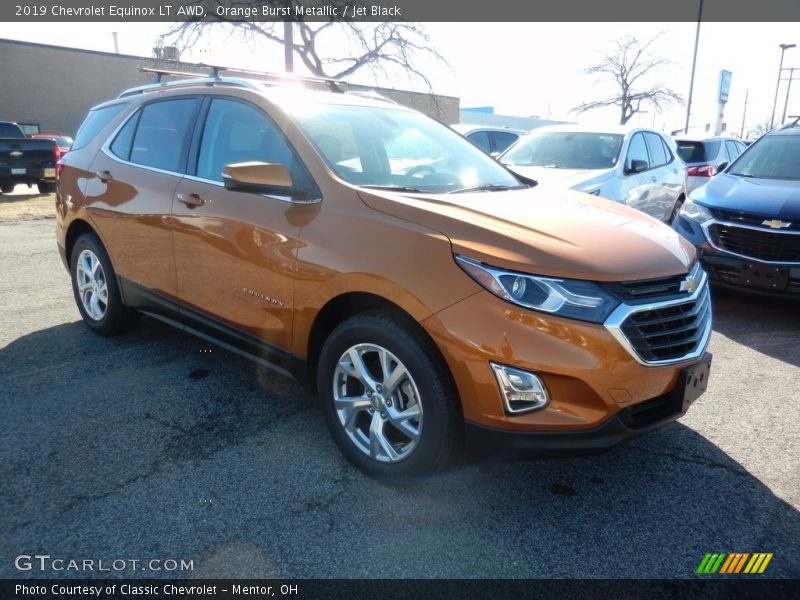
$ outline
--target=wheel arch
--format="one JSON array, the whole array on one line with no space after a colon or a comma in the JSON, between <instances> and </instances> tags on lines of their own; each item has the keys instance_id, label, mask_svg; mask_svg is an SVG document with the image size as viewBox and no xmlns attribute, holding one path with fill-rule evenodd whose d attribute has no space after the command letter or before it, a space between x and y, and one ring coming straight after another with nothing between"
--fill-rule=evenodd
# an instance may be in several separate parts
<instances>
[{"instance_id":1,"label":"wheel arch","mask_svg":"<svg viewBox=\"0 0 800 600\"><path fill-rule=\"evenodd\" d=\"M453 389L457 393L457 387L447 362L438 346L430 335L425 329L412 315L397 304L379 295L367 292L347 292L330 299L318 312L311 327L307 343L307 368L309 387L316 393L316 373L321 351L325 341L338 325L348 319L360 314L371 312L383 312L395 315L415 327L428 340L440 359Z\"/></svg>"},{"instance_id":2,"label":"wheel arch","mask_svg":"<svg viewBox=\"0 0 800 600\"><path fill-rule=\"evenodd\" d=\"M64 249L66 255L67 263L70 264L72 250L77 240L83 235L87 233L90 233L96 236L100 239L98 234L91 224L82 219L75 219L70 224L66 232Z\"/></svg>"}]
</instances>

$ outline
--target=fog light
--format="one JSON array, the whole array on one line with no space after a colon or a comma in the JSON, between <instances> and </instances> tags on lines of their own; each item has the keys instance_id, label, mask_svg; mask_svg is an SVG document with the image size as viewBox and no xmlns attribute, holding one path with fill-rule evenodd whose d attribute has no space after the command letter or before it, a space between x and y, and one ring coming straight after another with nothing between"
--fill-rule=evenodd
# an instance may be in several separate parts
<instances>
[{"instance_id":1,"label":"fog light","mask_svg":"<svg viewBox=\"0 0 800 600\"><path fill-rule=\"evenodd\" d=\"M542 408L546 406L549 400L548 394L543 382L538 376L530 372L499 364L490 363L498 382L507 412L517 414Z\"/></svg>"}]
</instances>

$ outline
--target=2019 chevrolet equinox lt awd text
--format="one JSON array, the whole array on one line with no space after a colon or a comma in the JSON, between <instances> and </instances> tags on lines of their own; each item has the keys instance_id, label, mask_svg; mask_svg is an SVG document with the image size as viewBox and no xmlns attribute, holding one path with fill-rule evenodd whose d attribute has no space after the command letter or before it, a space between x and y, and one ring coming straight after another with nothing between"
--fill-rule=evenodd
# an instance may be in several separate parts
<instances>
[{"instance_id":1,"label":"2019 chevrolet equinox lt awd text","mask_svg":"<svg viewBox=\"0 0 800 600\"><path fill-rule=\"evenodd\" d=\"M569 190L540 190L518 177L449 128L417 112L380 99L258 80L218 76L142 86L91 109L63 163L57 194L57 238L82 318L97 334L113 334L131 325L134 312L143 312L308 382L319 396L323 416L338 447L358 467L380 480L405 481L443 469L469 444L501 445L546 452L601 451L673 420L705 389L711 358L705 351L712 327L708 286L691 245L666 225L627 207Z\"/></svg>"}]
</instances>

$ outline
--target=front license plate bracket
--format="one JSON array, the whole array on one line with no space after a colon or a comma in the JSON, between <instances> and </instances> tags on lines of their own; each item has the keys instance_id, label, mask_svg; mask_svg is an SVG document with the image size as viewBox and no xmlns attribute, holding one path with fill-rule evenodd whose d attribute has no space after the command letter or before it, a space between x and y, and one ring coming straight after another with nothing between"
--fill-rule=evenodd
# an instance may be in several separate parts
<instances>
[{"instance_id":1,"label":"front license plate bracket","mask_svg":"<svg viewBox=\"0 0 800 600\"><path fill-rule=\"evenodd\" d=\"M681 374L682 386L678 387L683 390L682 405L682 410L686 411L692 403L700 397L707 389L710 372L712 357L711 353L705 353L699 362L692 366L684 369Z\"/></svg>"}]
</instances>

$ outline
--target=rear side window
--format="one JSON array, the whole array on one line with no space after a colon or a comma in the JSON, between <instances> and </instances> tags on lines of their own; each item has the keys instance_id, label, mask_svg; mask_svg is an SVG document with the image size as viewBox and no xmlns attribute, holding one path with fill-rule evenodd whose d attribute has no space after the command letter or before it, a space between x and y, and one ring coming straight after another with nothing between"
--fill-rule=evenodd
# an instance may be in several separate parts
<instances>
[{"instance_id":1,"label":"rear side window","mask_svg":"<svg viewBox=\"0 0 800 600\"><path fill-rule=\"evenodd\" d=\"M155 102L147 105L142 109L130 149L130 162L171 172L178 172L185 139L197 100L193 97Z\"/></svg>"},{"instance_id":2,"label":"rear side window","mask_svg":"<svg viewBox=\"0 0 800 600\"><path fill-rule=\"evenodd\" d=\"M129 162L133 138L140 113L136 112L126 123L117 135L110 147L111 152L118 157Z\"/></svg>"},{"instance_id":3,"label":"rear side window","mask_svg":"<svg viewBox=\"0 0 800 600\"><path fill-rule=\"evenodd\" d=\"M725 146L729 162L733 161L741 152L743 147L735 141L726 141Z\"/></svg>"},{"instance_id":4,"label":"rear side window","mask_svg":"<svg viewBox=\"0 0 800 600\"><path fill-rule=\"evenodd\" d=\"M91 110L78 131L71 148L75 150L83 147L90 143L104 127L119 114L124 109L129 105L126 103L120 103L98 109Z\"/></svg>"}]
</instances>

